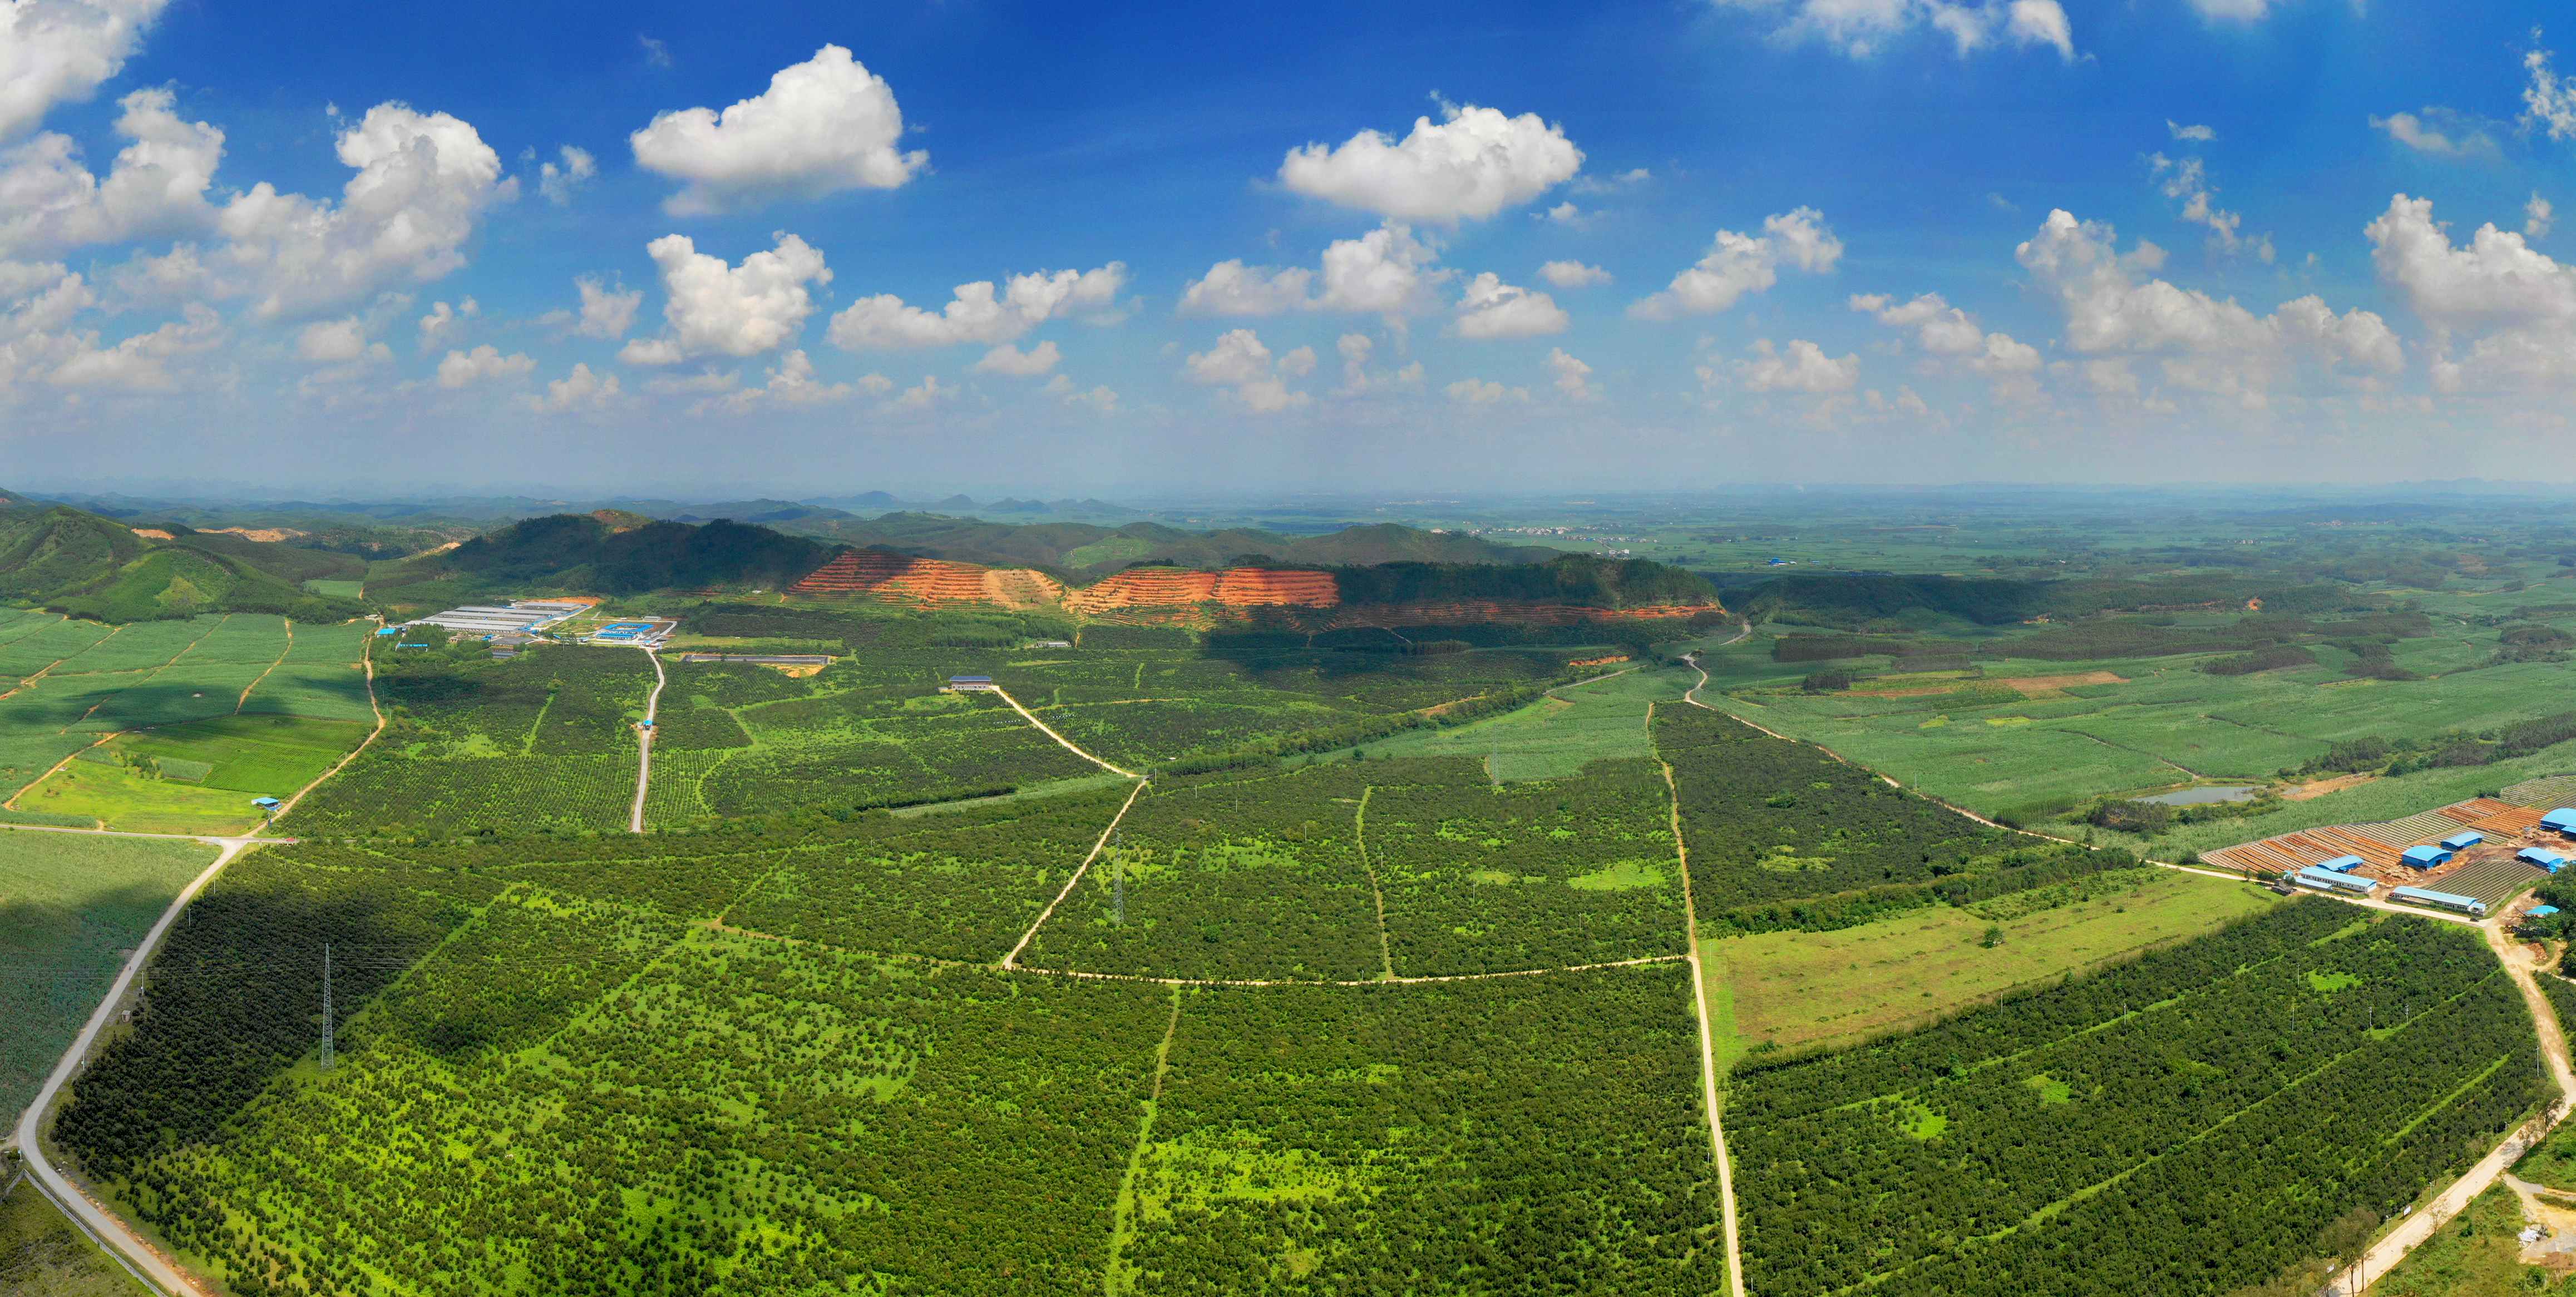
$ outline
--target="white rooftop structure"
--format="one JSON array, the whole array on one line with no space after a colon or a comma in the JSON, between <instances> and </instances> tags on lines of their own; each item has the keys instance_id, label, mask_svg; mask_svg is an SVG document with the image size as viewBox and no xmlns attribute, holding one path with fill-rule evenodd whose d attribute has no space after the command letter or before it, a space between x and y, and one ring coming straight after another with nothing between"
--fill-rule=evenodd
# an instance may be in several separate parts
<instances>
[{"instance_id":1,"label":"white rooftop structure","mask_svg":"<svg viewBox=\"0 0 2576 1297\"><path fill-rule=\"evenodd\" d=\"M588 610L587 605L547 601L513 603L507 606L489 605L466 605L418 619L406 625L434 625L453 632L489 635L513 632L535 633Z\"/></svg>"}]
</instances>

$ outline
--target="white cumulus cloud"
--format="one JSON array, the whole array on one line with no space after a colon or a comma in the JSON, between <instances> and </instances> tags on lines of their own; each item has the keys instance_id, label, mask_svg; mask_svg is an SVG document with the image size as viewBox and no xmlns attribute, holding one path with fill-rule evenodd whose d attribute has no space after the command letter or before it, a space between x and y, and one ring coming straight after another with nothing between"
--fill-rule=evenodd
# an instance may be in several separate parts
<instances>
[{"instance_id":1,"label":"white cumulus cloud","mask_svg":"<svg viewBox=\"0 0 2576 1297\"><path fill-rule=\"evenodd\" d=\"M1777 21L1771 38L1785 45L1817 40L1853 58L1867 59L1883 51L1889 41L1926 26L1949 39L1960 57L2005 44L2018 48L2047 47L2070 62L2075 56L2071 26L2059 0L1713 0L1720 9L1740 9L1772 15Z\"/></svg>"},{"instance_id":2,"label":"white cumulus cloud","mask_svg":"<svg viewBox=\"0 0 2576 1297\"><path fill-rule=\"evenodd\" d=\"M2379 277L2399 290L2416 313L2435 328L2438 353L2430 365L2437 390L2506 388L2554 388L2576 383L2576 267L2530 247L2525 235L2483 223L2464 243L2454 244L2446 228L2434 220L2431 200L2397 194L2387 210L2366 227ZM2449 350L2465 340L2464 354Z\"/></svg>"},{"instance_id":3,"label":"white cumulus cloud","mask_svg":"<svg viewBox=\"0 0 2576 1297\"><path fill-rule=\"evenodd\" d=\"M2418 153L2440 157L2493 156L2497 151L2496 143L2475 120L2457 112L2428 105L2419 113L2399 112L2383 117L2372 115L2368 120L2370 126L2387 134L2393 140Z\"/></svg>"},{"instance_id":4,"label":"white cumulus cloud","mask_svg":"<svg viewBox=\"0 0 2576 1297\"><path fill-rule=\"evenodd\" d=\"M455 305L439 300L417 322L420 348L425 352L449 343L462 330L465 321L479 315L479 305L475 299L468 297Z\"/></svg>"},{"instance_id":5,"label":"white cumulus cloud","mask_svg":"<svg viewBox=\"0 0 2576 1297\"><path fill-rule=\"evenodd\" d=\"M1232 316L1269 316L1298 310L1377 314L1393 320L1438 309L1437 286L1453 278L1453 272L1437 265L1439 245L1415 235L1408 226L1390 223L1357 238L1333 241L1322 254L1319 274L1304 269L1246 265L1238 259L1221 262L1186 287L1179 308L1185 314Z\"/></svg>"},{"instance_id":6,"label":"white cumulus cloud","mask_svg":"<svg viewBox=\"0 0 2576 1297\"><path fill-rule=\"evenodd\" d=\"M307 326L298 333L297 356L303 360L318 363L343 363L361 360L390 360L390 350L382 342L370 343L364 322L355 317L319 322Z\"/></svg>"},{"instance_id":7,"label":"white cumulus cloud","mask_svg":"<svg viewBox=\"0 0 2576 1297\"><path fill-rule=\"evenodd\" d=\"M664 337L630 341L619 356L630 364L669 364L689 356L713 354L745 358L777 347L793 339L815 307L808 286L828 283L832 277L822 253L791 233L779 232L773 249L748 255L739 266L729 266L722 258L697 252L688 236L673 234L652 241L646 249L659 268L667 297L664 313L670 328Z\"/></svg>"},{"instance_id":8,"label":"white cumulus cloud","mask_svg":"<svg viewBox=\"0 0 2576 1297\"><path fill-rule=\"evenodd\" d=\"M1765 218L1763 234L1756 236L1720 229L1709 252L1694 265L1678 274L1665 289L1630 306L1630 314L1639 318L1668 319L1687 314L1706 314L1726 311L1745 295L1766 291L1776 283L1783 264L1807 273L1827 273L1838 261L1845 247L1824 223L1821 212L1803 207Z\"/></svg>"},{"instance_id":9,"label":"white cumulus cloud","mask_svg":"<svg viewBox=\"0 0 2576 1297\"><path fill-rule=\"evenodd\" d=\"M2525 222L2524 232L2527 238L2536 239L2546 237L2553 227L2554 208L2551 202L2534 191L2524 206Z\"/></svg>"},{"instance_id":10,"label":"white cumulus cloud","mask_svg":"<svg viewBox=\"0 0 2576 1297\"><path fill-rule=\"evenodd\" d=\"M525 354L504 354L488 343L467 351L450 350L437 366L437 381L442 388L457 389L479 382L523 375L534 370L534 361Z\"/></svg>"},{"instance_id":11,"label":"white cumulus cloud","mask_svg":"<svg viewBox=\"0 0 2576 1297\"><path fill-rule=\"evenodd\" d=\"M1507 386L1499 382L1469 377L1452 382L1443 389L1449 400L1460 404L1489 405L1504 403L1527 403L1530 395L1528 388Z\"/></svg>"},{"instance_id":12,"label":"white cumulus cloud","mask_svg":"<svg viewBox=\"0 0 2576 1297\"><path fill-rule=\"evenodd\" d=\"M1012 276L1000 289L990 280L957 285L950 301L938 314L906 304L899 296L884 294L863 298L832 318L828 337L844 350L921 348L973 343L989 345L1016 340L1044 322L1081 310L1108 308L1125 286L1127 267L1120 261L1091 270L1040 271Z\"/></svg>"},{"instance_id":13,"label":"white cumulus cloud","mask_svg":"<svg viewBox=\"0 0 2576 1297\"><path fill-rule=\"evenodd\" d=\"M975 371L1014 377L1036 377L1052 371L1062 359L1057 344L1050 340L1042 342L1025 352L1008 343L994 347L971 368Z\"/></svg>"},{"instance_id":14,"label":"white cumulus cloud","mask_svg":"<svg viewBox=\"0 0 2576 1297\"><path fill-rule=\"evenodd\" d=\"M118 72L139 46L142 31L165 9L168 0L8 0L0 5L0 140L15 136L40 121L58 103L84 100Z\"/></svg>"},{"instance_id":15,"label":"white cumulus cloud","mask_svg":"<svg viewBox=\"0 0 2576 1297\"><path fill-rule=\"evenodd\" d=\"M2304 355L2336 369L2367 375L2394 374L2404 367L2398 338L2378 314L2357 308L2338 315L2313 295L2286 303L2266 317L2235 303L2139 274L2143 264L2160 259L2119 255L2110 225L2081 221L2062 209L2052 211L2033 238L2017 246L2015 256L2039 290L2053 297L2064 314L2066 345L2084 356L2157 355L2165 380L2180 387L2259 406L2292 358Z\"/></svg>"},{"instance_id":16,"label":"white cumulus cloud","mask_svg":"<svg viewBox=\"0 0 2576 1297\"><path fill-rule=\"evenodd\" d=\"M718 112L706 106L662 113L629 137L637 164L687 184L664 203L672 215L699 215L778 197L813 197L858 188L897 188L927 164L927 152L900 150L903 121L891 87L838 45L826 44L810 59L774 73L768 91Z\"/></svg>"},{"instance_id":17,"label":"white cumulus cloud","mask_svg":"<svg viewBox=\"0 0 2576 1297\"><path fill-rule=\"evenodd\" d=\"M515 183L504 184L500 159L470 124L443 112L424 114L398 103L379 104L337 138L337 156L358 173L346 184L340 203L278 192L264 181L227 202L216 223L226 241L209 259L209 270L259 298L255 310L272 317L348 300L393 281L429 282L462 267L476 218L488 207L514 196Z\"/></svg>"},{"instance_id":18,"label":"white cumulus cloud","mask_svg":"<svg viewBox=\"0 0 2576 1297\"><path fill-rule=\"evenodd\" d=\"M1277 175L1280 183L1292 191L1399 220L1445 223L1490 217L1502 209L1525 203L1577 174L1585 155L1556 127L1530 112L1512 118L1493 108L1445 104L1441 123L1418 117L1410 134L1399 142L1376 130L1363 130L1336 148L1315 142L1288 152Z\"/></svg>"},{"instance_id":19,"label":"white cumulus cloud","mask_svg":"<svg viewBox=\"0 0 2576 1297\"><path fill-rule=\"evenodd\" d=\"M1208 351L1186 356L1183 374L1192 383L1225 388L1252 413L1274 413L1310 403L1310 395L1287 387L1285 377L1300 377L1314 369L1315 357L1311 349L1302 347L1277 359L1252 329L1240 328L1223 333Z\"/></svg>"},{"instance_id":20,"label":"white cumulus cloud","mask_svg":"<svg viewBox=\"0 0 2576 1297\"><path fill-rule=\"evenodd\" d=\"M540 413L563 413L601 410L614 404L620 396L620 379L615 375L596 372L583 363L576 363L566 377L548 382L543 394L531 394L524 398L528 408Z\"/></svg>"},{"instance_id":21,"label":"white cumulus cloud","mask_svg":"<svg viewBox=\"0 0 2576 1297\"><path fill-rule=\"evenodd\" d=\"M1545 362L1552 375L1552 383L1561 395L1572 401L1589 401L1598 399L1599 391L1591 382L1592 367L1560 348L1552 348Z\"/></svg>"},{"instance_id":22,"label":"white cumulus cloud","mask_svg":"<svg viewBox=\"0 0 2576 1297\"><path fill-rule=\"evenodd\" d=\"M1523 338L1563 333L1569 325L1569 317L1548 295L1503 283L1497 274L1485 272L1469 282L1458 305L1455 326L1459 336L1471 339Z\"/></svg>"},{"instance_id":23,"label":"white cumulus cloud","mask_svg":"<svg viewBox=\"0 0 2576 1297\"><path fill-rule=\"evenodd\" d=\"M1545 263L1540 270L1541 277L1558 289L1572 289L1606 284L1612 281L1612 275L1603 268L1572 260L1556 260Z\"/></svg>"},{"instance_id":24,"label":"white cumulus cloud","mask_svg":"<svg viewBox=\"0 0 2576 1297\"><path fill-rule=\"evenodd\" d=\"M1837 358L1828 356L1818 344L1804 339L1793 339L1782 352L1768 338L1755 341L1749 357L1735 367L1740 381L1748 390L1759 392L1786 391L1825 395L1847 391L1856 385L1861 363L1856 353Z\"/></svg>"},{"instance_id":25,"label":"white cumulus cloud","mask_svg":"<svg viewBox=\"0 0 2576 1297\"><path fill-rule=\"evenodd\" d=\"M77 146L68 136L47 132L0 154L0 255L125 240L151 234L198 230L212 223L215 213L205 196L224 151L225 133L207 123L183 121L175 112L172 92L159 88L134 91L119 102L123 110L113 127L127 141L103 180L81 164Z\"/></svg>"},{"instance_id":26,"label":"white cumulus cloud","mask_svg":"<svg viewBox=\"0 0 2576 1297\"><path fill-rule=\"evenodd\" d=\"M588 151L567 144L560 149L560 165L555 160L541 163L538 190L546 201L557 206L568 206L576 189L597 175L596 158Z\"/></svg>"}]
</instances>

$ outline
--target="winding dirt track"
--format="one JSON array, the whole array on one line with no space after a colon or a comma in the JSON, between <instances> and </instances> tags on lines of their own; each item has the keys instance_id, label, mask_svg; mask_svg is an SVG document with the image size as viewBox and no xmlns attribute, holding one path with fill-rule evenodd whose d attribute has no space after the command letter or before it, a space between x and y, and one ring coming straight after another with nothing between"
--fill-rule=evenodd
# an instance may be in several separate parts
<instances>
[{"instance_id":1,"label":"winding dirt track","mask_svg":"<svg viewBox=\"0 0 2576 1297\"><path fill-rule=\"evenodd\" d=\"M630 832L640 834L644 832L645 805L650 775L650 754L655 732L658 700L667 684L667 675L655 649L648 645L644 649L652 663L657 677L656 684L648 697L646 714L639 730L639 770L636 790L630 816Z\"/></svg>"}]
</instances>

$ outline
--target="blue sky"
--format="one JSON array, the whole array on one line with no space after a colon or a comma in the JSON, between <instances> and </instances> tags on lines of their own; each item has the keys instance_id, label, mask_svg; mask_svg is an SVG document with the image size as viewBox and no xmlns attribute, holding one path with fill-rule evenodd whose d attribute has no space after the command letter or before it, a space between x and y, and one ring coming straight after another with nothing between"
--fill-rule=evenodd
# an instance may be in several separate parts
<instances>
[{"instance_id":1,"label":"blue sky","mask_svg":"<svg viewBox=\"0 0 2576 1297\"><path fill-rule=\"evenodd\" d=\"M2576 370L2575 212L2576 93L2544 6L2290 0L1703 0L1603 5L1272 6L790 5L237 6L210 0L0 0L0 421L13 485L272 486L363 492L540 487L690 492L1555 489L1815 482L2350 480L2576 475L2564 411Z\"/></svg>"}]
</instances>

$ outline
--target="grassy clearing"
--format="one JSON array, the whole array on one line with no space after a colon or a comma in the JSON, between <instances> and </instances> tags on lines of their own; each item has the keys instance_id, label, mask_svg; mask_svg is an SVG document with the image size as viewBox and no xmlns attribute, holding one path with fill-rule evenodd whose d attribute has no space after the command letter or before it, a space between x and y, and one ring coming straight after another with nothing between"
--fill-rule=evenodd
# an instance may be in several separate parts
<instances>
[{"instance_id":1,"label":"grassy clearing","mask_svg":"<svg viewBox=\"0 0 2576 1297\"><path fill-rule=\"evenodd\" d=\"M303 581L303 587L310 592L328 598L342 598L356 600L364 598L364 580L340 580L316 578Z\"/></svg>"},{"instance_id":2,"label":"grassy clearing","mask_svg":"<svg viewBox=\"0 0 2576 1297\"><path fill-rule=\"evenodd\" d=\"M0 1286L21 1297L147 1297L155 1291L136 1280L67 1219L33 1185L22 1181L0 1198Z\"/></svg>"},{"instance_id":3,"label":"grassy clearing","mask_svg":"<svg viewBox=\"0 0 2576 1297\"><path fill-rule=\"evenodd\" d=\"M18 1113L107 987L123 957L187 881L214 859L214 849L194 843L9 831L0 835L0 964L43 968L44 977L0 979L0 1074L0 1113Z\"/></svg>"},{"instance_id":4,"label":"grassy clearing","mask_svg":"<svg viewBox=\"0 0 2576 1297\"><path fill-rule=\"evenodd\" d=\"M2146 877L2133 889L2000 921L1945 906L1829 933L1781 932L1704 943L1713 982L1727 985L1737 1040L1720 1033L1720 1045L1740 1055L1767 1041L1784 1050L1847 1043L1924 1023L2012 989L2102 964L2149 945L2191 937L2278 902L2270 893L2249 886L2169 871ZM2002 929L2000 945L1984 945L1989 928Z\"/></svg>"},{"instance_id":5,"label":"grassy clearing","mask_svg":"<svg viewBox=\"0 0 2576 1297\"><path fill-rule=\"evenodd\" d=\"M87 817L103 827L136 832L185 833L222 833L242 830L260 823L261 813L249 803L252 794L147 776L131 769L77 758L18 796L17 807L49 815Z\"/></svg>"},{"instance_id":6,"label":"grassy clearing","mask_svg":"<svg viewBox=\"0 0 2576 1297\"><path fill-rule=\"evenodd\" d=\"M265 714L218 717L119 736L69 763L20 795L20 809L90 818L110 828L158 832L225 832L256 824L260 817L248 802L257 795L288 797L317 777L366 736L369 727L352 722Z\"/></svg>"},{"instance_id":7,"label":"grassy clearing","mask_svg":"<svg viewBox=\"0 0 2576 1297\"><path fill-rule=\"evenodd\" d=\"M2498 1297L2544 1291L2564 1292L2571 1266L2547 1268L2522 1264L2517 1233L2526 1225L2521 1205L2512 1189L2500 1184L2474 1200L2458 1218L2443 1225L2386 1277L2372 1279L2371 1291L2393 1297Z\"/></svg>"}]
</instances>

